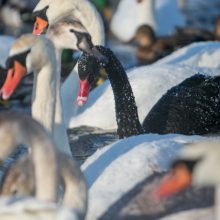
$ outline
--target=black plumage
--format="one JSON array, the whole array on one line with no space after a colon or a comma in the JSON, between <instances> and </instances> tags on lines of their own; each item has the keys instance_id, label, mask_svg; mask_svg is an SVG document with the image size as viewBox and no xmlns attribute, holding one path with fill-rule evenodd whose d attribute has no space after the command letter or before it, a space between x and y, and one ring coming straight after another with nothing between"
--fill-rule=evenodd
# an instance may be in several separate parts
<instances>
[{"instance_id":1,"label":"black plumage","mask_svg":"<svg viewBox=\"0 0 220 220\"><path fill-rule=\"evenodd\" d=\"M200 74L197 74L189 78L188 78L178 85L174 87L167 91L154 106L150 111L143 123L143 127L147 133L157 133L161 134L172 133L178 133L182 134L191 135L195 134L200 135L218 133L220 130L220 77L218 76L213 77L209 76L205 76Z\"/></svg>"}]
</instances>

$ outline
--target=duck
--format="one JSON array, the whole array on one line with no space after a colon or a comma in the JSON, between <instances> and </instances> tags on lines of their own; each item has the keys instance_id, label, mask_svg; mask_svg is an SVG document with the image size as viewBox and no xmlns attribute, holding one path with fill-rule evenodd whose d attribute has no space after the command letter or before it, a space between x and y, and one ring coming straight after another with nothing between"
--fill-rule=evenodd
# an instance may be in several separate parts
<instances>
[{"instance_id":1,"label":"duck","mask_svg":"<svg viewBox=\"0 0 220 220\"><path fill-rule=\"evenodd\" d=\"M130 1L122 0L118 5L118 7L116 11L113 15L110 26L112 32L120 41L125 42L129 42L133 38L138 27L144 24L151 26L154 31L155 31L157 35L162 36L170 34L175 30L175 26L185 26L186 21L183 15L179 10L177 0L172 1L168 0L163 1L161 0L134 0ZM169 18L166 16L169 12Z\"/></svg>"},{"instance_id":2,"label":"duck","mask_svg":"<svg viewBox=\"0 0 220 220\"><path fill-rule=\"evenodd\" d=\"M138 28L133 39L133 41L137 44L136 55L137 58L139 62L147 64L150 64L162 58L163 57L168 55L174 51L175 47L175 42L173 37L163 37L157 38L151 26L147 25L142 25L138 27Z\"/></svg>"},{"instance_id":3,"label":"duck","mask_svg":"<svg viewBox=\"0 0 220 220\"><path fill-rule=\"evenodd\" d=\"M165 93L152 108L145 118L142 126L139 119L136 103L127 75L120 62L111 50L101 46L96 46L97 50L104 56L108 58L108 63L103 64L99 62L101 66L105 69L111 84L115 101L115 108L117 127L118 125L117 131L119 138L123 138L144 133L156 133L160 134L175 133L190 135L195 134L199 135L210 134L215 134L219 132L220 126L220 117L218 113L220 101L219 91L220 87L220 77L218 76L211 77L200 74L196 74L186 79L182 82ZM91 56L83 54L79 62L80 91L79 102L82 102L81 96L85 96L84 100L87 100L91 83L95 77L97 67L93 67L94 61L89 61Z\"/></svg>"},{"instance_id":4,"label":"duck","mask_svg":"<svg viewBox=\"0 0 220 220\"><path fill-rule=\"evenodd\" d=\"M42 33L42 31L47 29L50 25L59 20L63 16L67 17L69 16L80 21L81 23L86 29L92 38L92 43L95 45L105 45L105 39L104 26L101 17L94 6L90 1L86 0L67 0L64 2L61 0L52 1L50 0L40 0L33 11L33 15L35 18L35 24L33 30L33 34L38 34ZM61 96L62 104L64 111L64 121L67 127L69 127L69 122L79 110L76 104L77 92L79 83L77 73L77 65L68 77L64 82L61 87Z\"/></svg>"},{"instance_id":5,"label":"duck","mask_svg":"<svg viewBox=\"0 0 220 220\"><path fill-rule=\"evenodd\" d=\"M157 37L154 31L151 26L145 24L138 27L138 28L133 39L133 41L137 44L136 55L139 61L146 63L151 63L171 53L176 50L194 42L211 41L217 40L219 38L218 33L219 28L220 30L220 24L216 18L215 30L213 33L205 30L193 28L188 27L188 28L177 27L175 31L172 35L160 37Z\"/></svg>"},{"instance_id":6,"label":"duck","mask_svg":"<svg viewBox=\"0 0 220 220\"><path fill-rule=\"evenodd\" d=\"M76 161L64 153L59 152L57 156L58 164L59 168L60 186L63 189L63 198L59 198L62 197L62 193L58 193L58 197L62 205L71 209L75 211L79 219L85 219L85 215L87 210L87 187L85 179ZM6 171L3 176L1 183L0 196L6 197L15 196L21 197L28 196L35 196L36 188L34 173L35 167L31 159L30 155L25 155L14 162Z\"/></svg>"},{"instance_id":7,"label":"duck","mask_svg":"<svg viewBox=\"0 0 220 220\"><path fill-rule=\"evenodd\" d=\"M197 43L185 47L158 61L151 65L136 67L126 71L134 93L138 110L140 121L143 122L146 116L152 108L162 96L164 94L171 88L179 84L185 79L198 73L206 75L214 76L218 74L220 66L219 64L220 44L219 42L203 42ZM113 111L114 99L111 87L109 80L108 80L90 92L86 105L80 107L80 110L75 117L72 118L69 125L71 128L84 125L98 127L104 129L117 130L117 124L115 118L115 112ZM108 117L105 117L107 113Z\"/></svg>"},{"instance_id":8,"label":"duck","mask_svg":"<svg viewBox=\"0 0 220 220\"><path fill-rule=\"evenodd\" d=\"M71 196L73 192L77 196L82 196L82 201L80 198L78 202L83 202L82 206L86 205L86 190L84 180L78 167L76 166L71 158L66 160L68 156L60 154L60 159L58 160L58 153L50 135L42 125L27 115L21 113L9 111L2 111L0 114L0 135L2 146L2 150L0 156L1 160L5 159L6 157L16 149L19 144L25 144L29 150L29 154L15 163L21 164L28 159L28 167L26 167L25 172L34 168L34 172L28 174L32 176L32 183L35 187L35 198L30 194L17 196L16 193L18 192L12 182L11 191L10 193L5 193L0 199L1 208L0 215L2 219L39 219L39 216L44 219L52 219L56 218L69 219L84 219L77 215L81 214L77 208L77 198ZM65 193L71 193L64 196L65 205L61 205L57 203L58 183L59 178L58 174L60 170L65 176ZM76 184L82 185L77 188L83 190L79 194L73 184L78 185ZM76 204L76 207L71 206L71 202ZM66 166L64 169L63 160ZM76 176L75 183L74 183L74 179ZM48 161L50 165L48 168ZM85 215L84 211L82 214Z\"/></svg>"},{"instance_id":9,"label":"duck","mask_svg":"<svg viewBox=\"0 0 220 220\"><path fill-rule=\"evenodd\" d=\"M193 185L199 187L211 186L215 187L215 198L214 219L218 220L220 219L219 202L219 176L217 172L215 172L219 165L219 148L220 144L219 141L200 141L200 142L189 144L180 151L176 159L172 161L171 170L160 183L155 186L153 193L156 197L161 198L167 197L175 194L186 188L188 186Z\"/></svg>"}]
</instances>

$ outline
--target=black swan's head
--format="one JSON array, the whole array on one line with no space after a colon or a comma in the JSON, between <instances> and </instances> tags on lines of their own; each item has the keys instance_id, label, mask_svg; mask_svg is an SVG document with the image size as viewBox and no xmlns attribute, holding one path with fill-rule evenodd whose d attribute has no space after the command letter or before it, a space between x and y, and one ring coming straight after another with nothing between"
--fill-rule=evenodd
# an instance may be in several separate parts
<instances>
[{"instance_id":1,"label":"black swan's head","mask_svg":"<svg viewBox=\"0 0 220 220\"><path fill-rule=\"evenodd\" d=\"M78 73L80 80L80 87L77 99L77 104L80 105L84 105L87 101L90 89L91 88L92 88L98 77L100 68L104 67L104 68L108 65L109 61L108 58L111 51L108 49L102 46L94 46L93 50L92 48L94 54L98 53L99 58L84 52L80 58L78 62Z\"/></svg>"}]
</instances>

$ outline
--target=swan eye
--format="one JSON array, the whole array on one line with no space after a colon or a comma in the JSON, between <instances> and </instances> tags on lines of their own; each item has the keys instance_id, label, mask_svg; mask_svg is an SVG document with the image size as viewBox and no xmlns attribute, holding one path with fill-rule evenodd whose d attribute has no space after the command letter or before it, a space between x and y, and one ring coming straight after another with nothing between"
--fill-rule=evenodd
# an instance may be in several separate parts
<instances>
[{"instance_id":1,"label":"swan eye","mask_svg":"<svg viewBox=\"0 0 220 220\"><path fill-rule=\"evenodd\" d=\"M47 21L48 21L47 15L46 14L49 7L50 6L47 6L41 10L33 12L32 15L32 19L35 20L37 16L38 17L39 17Z\"/></svg>"},{"instance_id":2,"label":"swan eye","mask_svg":"<svg viewBox=\"0 0 220 220\"><path fill-rule=\"evenodd\" d=\"M9 69L13 67L14 65L14 61L18 61L20 63L24 66L26 66L26 60L27 56L30 52L30 50L24 52L23 53L17 54L13 56L8 58L6 62L6 68Z\"/></svg>"}]
</instances>

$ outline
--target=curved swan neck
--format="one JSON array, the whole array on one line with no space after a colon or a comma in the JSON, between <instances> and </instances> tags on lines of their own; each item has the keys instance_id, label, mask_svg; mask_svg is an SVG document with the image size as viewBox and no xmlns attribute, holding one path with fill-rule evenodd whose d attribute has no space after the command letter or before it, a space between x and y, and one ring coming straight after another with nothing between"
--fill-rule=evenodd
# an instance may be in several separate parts
<instances>
[{"instance_id":1,"label":"curved swan neck","mask_svg":"<svg viewBox=\"0 0 220 220\"><path fill-rule=\"evenodd\" d=\"M36 133L38 134L35 133L31 140L32 148L31 155L32 153L33 162L35 169L36 192L36 196L38 199L55 202L57 198L57 181L58 183L57 174L58 170L57 166L56 157L56 153L53 145L51 140L48 137L48 136L41 132Z\"/></svg>"},{"instance_id":2,"label":"curved swan neck","mask_svg":"<svg viewBox=\"0 0 220 220\"><path fill-rule=\"evenodd\" d=\"M106 66L105 69L111 84L113 90L115 102L116 118L118 129L117 131L120 138L128 137L133 135L137 135L143 133L143 129L141 125L139 120L137 108L134 95L126 73L124 69L119 61L115 56L112 51L103 47L98 47L101 53L108 58L109 62Z\"/></svg>"},{"instance_id":3,"label":"curved swan neck","mask_svg":"<svg viewBox=\"0 0 220 220\"><path fill-rule=\"evenodd\" d=\"M52 142L47 133L41 125L35 121L28 117L18 113L12 112L8 112L0 115L0 130L1 140L4 141L4 148L8 148L8 152L4 150L0 152L0 158L3 159L10 153L20 144L24 144L30 148L31 155L35 169L36 191L36 197L39 199L49 201L56 201L57 177L57 166L56 153ZM11 131L9 133L6 129L4 131L5 127Z\"/></svg>"}]
</instances>

